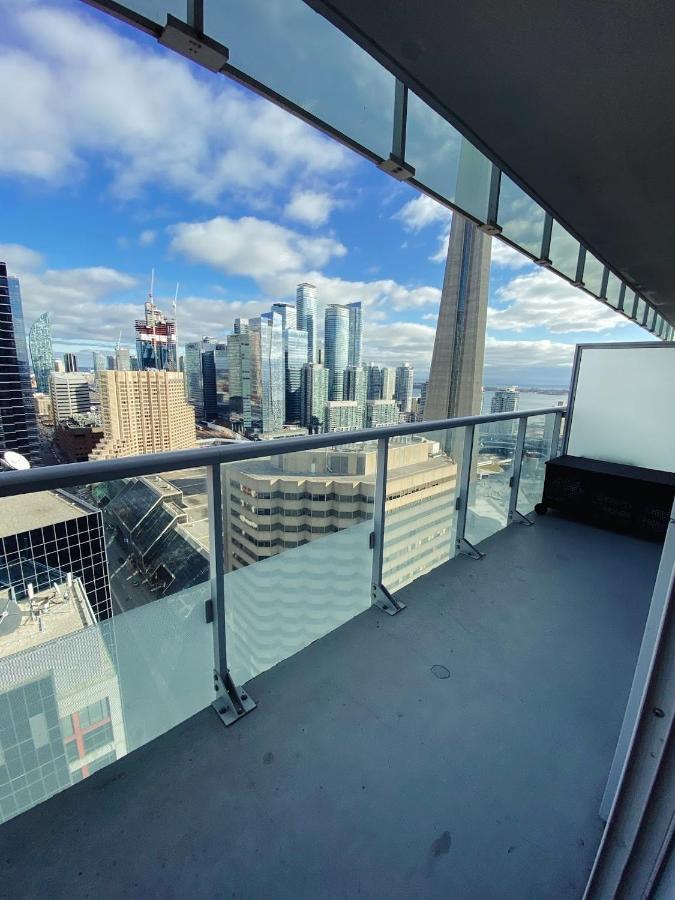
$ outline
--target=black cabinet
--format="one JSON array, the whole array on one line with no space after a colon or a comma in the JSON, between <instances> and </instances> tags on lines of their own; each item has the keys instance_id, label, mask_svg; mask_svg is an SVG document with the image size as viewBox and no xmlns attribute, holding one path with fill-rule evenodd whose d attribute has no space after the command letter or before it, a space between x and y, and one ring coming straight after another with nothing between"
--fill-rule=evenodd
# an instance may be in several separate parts
<instances>
[{"instance_id":1,"label":"black cabinet","mask_svg":"<svg viewBox=\"0 0 675 900\"><path fill-rule=\"evenodd\" d=\"M558 510L574 518L598 526L635 534L656 540L664 540L675 493L675 474L667 472L571 456L561 456L547 462L542 502L534 510L542 515L550 508Z\"/></svg>"}]
</instances>

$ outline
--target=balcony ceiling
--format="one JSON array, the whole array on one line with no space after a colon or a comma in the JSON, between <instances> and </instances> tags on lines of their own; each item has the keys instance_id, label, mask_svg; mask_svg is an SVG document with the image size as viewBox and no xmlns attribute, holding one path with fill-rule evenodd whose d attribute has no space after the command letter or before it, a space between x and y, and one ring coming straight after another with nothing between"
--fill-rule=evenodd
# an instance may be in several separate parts
<instances>
[{"instance_id":1,"label":"balcony ceiling","mask_svg":"<svg viewBox=\"0 0 675 900\"><path fill-rule=\"evenodd\" d=\"M673 200L675 193L675 121L671 115L675 86L675 6L664 2L640 3L630 0L594 4L579 0L557 3L439 0L328 0L306 1L369 51L482 148L605 261L653 302L670 322L675 324L675 255L673 251Z\"/></svg>"}]
</instances>

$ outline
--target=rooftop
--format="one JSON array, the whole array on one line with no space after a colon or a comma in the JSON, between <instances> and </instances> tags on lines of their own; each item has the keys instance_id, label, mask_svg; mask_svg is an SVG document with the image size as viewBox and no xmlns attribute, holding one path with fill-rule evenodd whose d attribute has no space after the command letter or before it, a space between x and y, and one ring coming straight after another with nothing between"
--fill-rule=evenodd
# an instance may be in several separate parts
<instances>
[{"instance_id":1,"label":"rooftop","mask_svg":"<svg viewBox=\"0 0 675 900\"><path fill-rule=\"evenodd\" d=\"M259 708L226 732L213 709L204 710L166 734L3 826L5 887L13 896L99 894L114 883L116 895L292 897L485 898L498 897L579 898L603 830L598 809L624 711L660 553L659 545L582 525L549 514L530 529L513 525L484 542L485 560L456 558L415 581L397 595L408 605L404 613L390 618L373 607L249 683ZM82 809L95 808L95 827L83 827Z\"/></svg>"},{"instance_id":2,"label":"rooftop","mask_svg":"<svg viewBox=\"0 0 675 900\"><path fill-rule=\"evenodd\" d=\"M0 498L0 538L22 533L38 527L44 527L90 514L92 511L79 499L63 492L45 491L25 495Z\"/></svg>"},{"instance_id":3,"label":"rooftop","mask_svg":"<svg viewBox=\"0 0 675 900\"><path fill-rule=\"evenodd\" d=\"M21 623L10 634L0 634L0 657L8 656L75 632L96 623L85 593L79 582L75 580L71 586L63 583L46 590L35 593L32 602L33 610L43 610L42 619L43 625L41 629L37 615L31 615L31 602L27 599L18 601L18 606L21 611ZM9 597L9 591L3 588L0 592L0 611L5 610Z\"/></svg>"}]
</instances>

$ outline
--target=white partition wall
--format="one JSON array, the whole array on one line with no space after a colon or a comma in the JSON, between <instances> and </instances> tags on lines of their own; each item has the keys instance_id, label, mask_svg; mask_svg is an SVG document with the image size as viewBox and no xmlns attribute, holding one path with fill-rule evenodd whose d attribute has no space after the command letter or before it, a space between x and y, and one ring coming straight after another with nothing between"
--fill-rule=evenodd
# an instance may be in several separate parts
<instances>
[{"instance_id":1,"label":"white partition wall","mask_svg":"<svg viewBox=\"0 0 675 900\"><path fill-rule=\"evenodd\" d=\"M675 468L675 343L655 343L578 345L575 361L567 425L566 452L571 455L673 472Z\"/></svg>"}]
</instances>

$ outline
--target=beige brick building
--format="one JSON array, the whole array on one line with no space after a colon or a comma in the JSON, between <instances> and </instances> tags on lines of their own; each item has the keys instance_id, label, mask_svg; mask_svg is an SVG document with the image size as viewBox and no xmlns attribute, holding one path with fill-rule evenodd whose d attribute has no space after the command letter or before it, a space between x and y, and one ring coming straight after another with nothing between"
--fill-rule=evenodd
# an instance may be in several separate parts
<instances>
[{"instance_id":1,"label":"beige brick building","mask_svg":"<svg viewBox=\"0 0 675 900\"><path fill-rule=\"evenodd\" d=\"M194 408L187 403L182 373L151 369L143 371L100 371L97 377L104 437L90 455L90 460L105 459L189 448L195 446L196 438Z\"/></svg>"}]
</instances>

